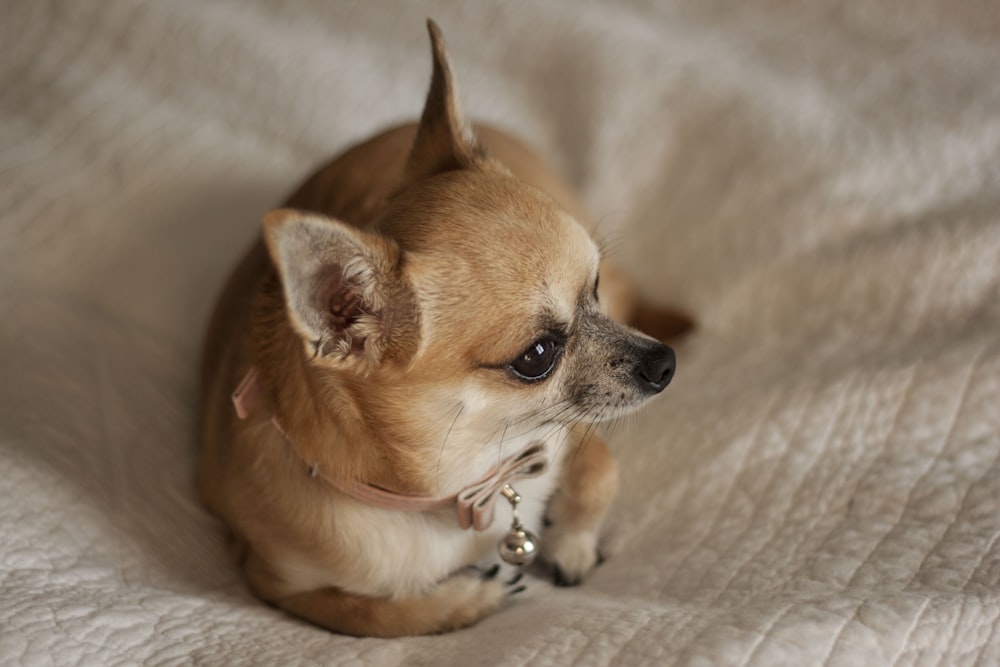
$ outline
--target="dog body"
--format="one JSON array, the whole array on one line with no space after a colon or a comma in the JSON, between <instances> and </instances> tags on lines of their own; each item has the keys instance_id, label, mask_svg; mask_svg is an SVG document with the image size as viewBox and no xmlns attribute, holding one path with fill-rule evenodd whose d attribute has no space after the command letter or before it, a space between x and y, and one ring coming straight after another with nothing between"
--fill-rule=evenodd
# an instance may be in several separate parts
<instances>
[{"instance_id":1,"label":"dog body","mask_svg":"<svg viewBox=\"0 0 1000 667\"><path fill-rule=\"evenodd\" d=\"M451 498L520 452L539 446L547 466L514 483L521 500L516 512L525 525L537 529L549 518L541 553L564 583L576 583L596 563L598 530L618 484L614 462L605 445L590 433L594 422L626 413L663 388L674 371L671 349L608 318L598 303L624 319L635 304L628 284L605 262L582 224L587 216L568 188L523 143L481 126L474 141L461 115L441 37L430 23L435 68L421 123L395 128L347 151L305 182L282 209L265 217L264 235L234 271L212 317L202 369L202 452L198 485L206 504L229 525L248 583L258 596L318 625L351 634L387 636L439 632L471 624L497 608L508 592L503 583L467 566L487 563L510 526L510 510L501 500L492 523L462 530L451 507L412 512L368 502L350 489L389 490L406 498ZM255 399L244 420L235 413L229 398L243 377Z\"/></svg>"}]
</instances>

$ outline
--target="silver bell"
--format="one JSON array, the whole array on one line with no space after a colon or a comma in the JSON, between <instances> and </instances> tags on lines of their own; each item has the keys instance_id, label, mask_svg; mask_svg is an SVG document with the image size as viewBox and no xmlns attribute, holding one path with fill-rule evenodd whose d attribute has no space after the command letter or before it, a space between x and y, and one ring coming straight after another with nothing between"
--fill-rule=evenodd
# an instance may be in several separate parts
<instances>
[{"instance_id":1,"label":"silver bell","mask_svg":"<svg viewBox=\"0 0 1000 667\"><path fill-rule=\"evenodd\" d=\"M535 534L523 527L517 516L517 506L521 501L521 497L509 484L505 484L500 491L501 495L508 500L512 509L512 525L510 531L498 542L498 552L502 559L510 565L521 566L530 564L537 554L539 540Z\"/></svg>"},{"instance_id":2,"label":"silver bell","mask_svg":"<svg viewBox=\"0 0 1000 667\"><path fill-rule=\"evenodd\" d=\"M536 535L522 526L519 522L515 521L510 530L498 543L499 554L505 562L512 565L521 566L530 564L537 554L538 539Z\"/></svg>"}]
</instances>

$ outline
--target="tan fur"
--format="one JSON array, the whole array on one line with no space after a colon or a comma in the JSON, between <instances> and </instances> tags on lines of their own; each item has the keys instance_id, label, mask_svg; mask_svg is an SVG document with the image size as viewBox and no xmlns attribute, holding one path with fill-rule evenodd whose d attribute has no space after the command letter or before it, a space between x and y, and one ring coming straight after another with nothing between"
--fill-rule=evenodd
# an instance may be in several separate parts
<instances>
[{"instance_id":1,"label":"tan fur","mask_svg":"<svg viewBox=\"0 0 1000 667\"><path fill-rule=\"evenodd\" d=\"M202 373L202 453L198 484L205 502L231 529L248 583L259 597L323 627L350 634L388 636L441 632L473 623L497 608L506 596L503 584L467 569L494 556L496 540L509 527L509 511L484 532L460 531L450 512L411 513L378 509L345 496L307 472L307 464L336 479L371 484L412 495L450 495L483 475L497 460L533 441L544 441L552 463L549 475L516 484L525 501L518 511L528 527L540 528L548 497L553 525L543 536L543 552L563 583L575 583L595 564L599 527L616 490L616 467L606 445L581 426L631 410L656 391L635 380L636 367L663 347L602 315L592 294L600 253L585 231L586 214L568 187L523 144L491 128L477 127L477 141L463 121L441 35L430 23L435 71L421 123L391 129L345 152L306 181L281 209L265 216L264 235L241 262L226 285L209 327ZM558 364L545 379L530 383L517 378L508 365L555 326L568 332ZM635 294L619 272L601 262L601 296L621 318L636 310ZM257 368L265 395L248 420L237 420L229 396L249 368ZM686 320L666 318L668 330ZM270 422L278 418L289 440Z\"/></svg>"}]
</instances>

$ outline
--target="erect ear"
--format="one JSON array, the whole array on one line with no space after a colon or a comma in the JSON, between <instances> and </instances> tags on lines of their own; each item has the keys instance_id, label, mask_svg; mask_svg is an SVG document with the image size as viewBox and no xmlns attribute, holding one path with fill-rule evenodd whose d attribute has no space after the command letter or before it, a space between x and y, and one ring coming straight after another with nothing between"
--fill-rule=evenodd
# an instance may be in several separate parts
<instances>
[{"instance_id":1,"label":"erect ear","mask_svg":"<svg viewBox=\"0 0 1000 667\"><path fill-rule=\"evenodd\" d=\"M399 248L391 240L365 232L324 216L291 210L277 210L266 215L263 222L265 243L280 276L288 315L295 331L303 338L308 356L348 364L360 372L367 372L382 362L389 340L393 300L399 297L401 280L396 269L400 256Z\"/></svg>"},{"instance_id":2,"label":"erect ear","mask_svg":"<svg viewBox=\"0 0 1000 667\"><path fill-rule=\"evenodd\" d=\"M465 120L446 47L440 30L435 22L429 19L427 25L432 47L433 65L432 79L416 136L405 170L406 182L412 182L439 173L471 166L475 159L475 141Z\"/></svg>"}]
</instances>

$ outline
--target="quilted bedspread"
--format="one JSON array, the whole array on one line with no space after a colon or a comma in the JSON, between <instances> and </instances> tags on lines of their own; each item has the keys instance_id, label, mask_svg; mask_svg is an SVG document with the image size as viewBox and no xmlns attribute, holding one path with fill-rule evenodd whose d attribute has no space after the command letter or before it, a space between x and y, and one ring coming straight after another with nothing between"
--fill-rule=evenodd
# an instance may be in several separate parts
<instances>
[{"instance_id":1,"label":"quilted bedspread","mask_svg":"<svg viewBox=\"0 0 1000 667\"><path fill-rule=\"evenodd\" d=\"M1000 665L1000 7L994 1L580 0L405 3L309 0L108 0L85 2L2 2L0 43L0 665L173 665ZM677 379L647 410L606 429L625 478L603 540L609 558L580 588L558 588L538 575L494 617L450 635L384 641L335 636L260 604L247 593L225 550L222 527L201 508L194 490L196 368L206 317L226 273L257 232L260 218L321 160L376 130L418 114L430 76L425 17L434 16L446 34L469 113L532 141L579 189L599 224L597 233L652 301L680 306L695 316L699 329L678 347Z\"/></svg>"}]
</instances>

